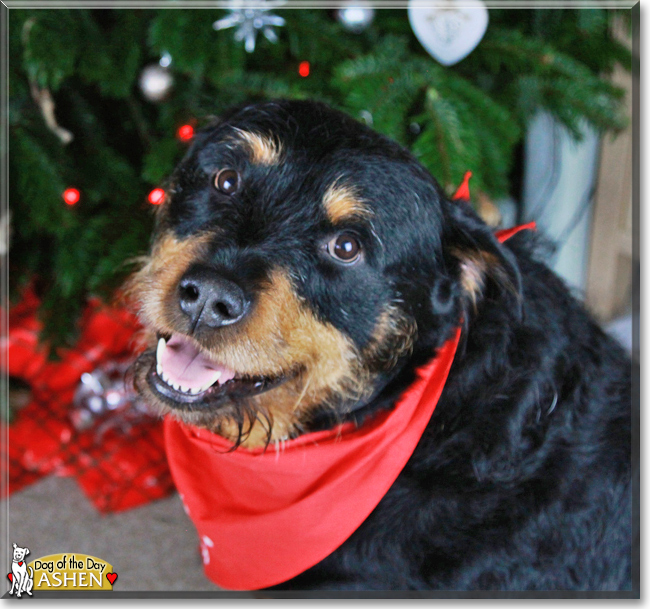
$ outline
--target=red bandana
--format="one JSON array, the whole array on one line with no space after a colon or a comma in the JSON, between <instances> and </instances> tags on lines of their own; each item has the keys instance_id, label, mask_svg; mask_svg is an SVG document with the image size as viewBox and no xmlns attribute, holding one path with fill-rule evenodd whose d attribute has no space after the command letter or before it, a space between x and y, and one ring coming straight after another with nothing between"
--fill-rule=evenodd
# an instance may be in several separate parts
<instances>
[{"instance_id":1,"label":"red bandana","mask_svg":"<svg viewBox=\"0 0 650 609\"><path fill-rule=\"evenodd\" d=\"M307 434L273 448L227 452L232 445L216 434L183 424L170 417L165 420L166 446L172 473L187 511L198 530L206 575L222 588L250 590L272 586L291 579L322 560L340 546L372 512L396 479L411 456L438 402L454 358L460 335L458 328L453 337L442 346L434 359L416 371L416 380L402 395L392 410L383 411L359 428L350 422L329 430ZM530 224L496 234L501 242Z\"/></svg>"}]
</instances>

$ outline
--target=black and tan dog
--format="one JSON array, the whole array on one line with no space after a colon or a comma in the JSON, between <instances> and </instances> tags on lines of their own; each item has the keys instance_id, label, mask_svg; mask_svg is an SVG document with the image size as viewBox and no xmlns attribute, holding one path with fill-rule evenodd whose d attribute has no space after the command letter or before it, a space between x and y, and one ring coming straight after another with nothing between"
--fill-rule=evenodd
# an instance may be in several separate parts
<instances>
[{"instance_id":1,"label":"black and tan dog","mask_svg":"<svg viewBox=\"0 0 650 609\"><path fill-rule=\"evenodd\" d=\"M368 519L332 555L284 585L294 589L618 590L631 588L631 433L630 360L597 326L535 254L536 234L525 230L501 245L468 204L449 201L437 183L407 151L352 119L319 103L280 101L236 109L199 135L174 175L159 214L152 253L131 283L130 291L140 303L141 320L156 334L158 349L142 356L136 365L136 384L147 399L188 423L211 430L247 450L351 421L361 425L381 409L389 409L414 379L414 370L429 360L462 321L461 342L437 408L406 467Z\"/></svg>"}]
</instances>

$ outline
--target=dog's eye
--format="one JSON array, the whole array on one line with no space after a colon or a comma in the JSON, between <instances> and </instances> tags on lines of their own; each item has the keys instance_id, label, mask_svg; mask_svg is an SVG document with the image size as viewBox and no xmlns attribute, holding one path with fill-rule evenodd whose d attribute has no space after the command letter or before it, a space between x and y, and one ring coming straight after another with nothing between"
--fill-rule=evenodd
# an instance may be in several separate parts
<instances>
[{"instance_id":1,"label":"dog's eye","mask_svg":"<svg viewBox=\"0 0 650 609\"><path fill-rule=\"evenodd\" d=\"M216 176L214 182L216 189L227 195L235 194L239 188L240 179L239 178L239 174L234 169L222 169Z\"/></svg>"},{"instance_id":2,"label":"dog's eye","mask_svg":"<svg viewBox=\"0 0 650 609\"><path fill-rule=\"evenodd\" d=\"M349 264L356 262L359 258L361 254L361 246L357 238L353 235L349 233L341 233L329 241L327 245L327 250L330 255L339 261Z\"/></svg>"}]
</instances>

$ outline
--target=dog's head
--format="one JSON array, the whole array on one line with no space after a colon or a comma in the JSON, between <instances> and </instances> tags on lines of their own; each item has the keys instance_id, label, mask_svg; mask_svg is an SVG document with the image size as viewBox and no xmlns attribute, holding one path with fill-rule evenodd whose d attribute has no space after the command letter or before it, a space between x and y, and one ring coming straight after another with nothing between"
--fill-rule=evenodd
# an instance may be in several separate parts
<instances>
[{"instance_id":1,"label":"dog's head","mask_svg":"<svg viewBox=\"0 0 650 609\"><path fill-rule=\"evenodd\" d=\"M13 561L20 561L24 560L25 556L30 553L29 549L25 547L23 548L18 546L14 542L13 547Z\"/></svg>"},{"instance_id":2,"label":"dog's head","mask_svg":"<svg viewBox=\"0 0 650 609\"><path fill-rule=\"evenodd\" d=\"M516 286L516 272L505 252L467 204L449 202L435 181L405 149L352 119L319 103L281 101L246 107L228 114L216 125L200 133L170 181L165 201L159 208L152 252L130 283L129 292L139 301L142 321L157 335L157 350L143 354L135 368L136 385L150 402L162 405L189 423L203 426L251 447L306 431L321 412L331 412L338 420L374 400L420 352L429 357L463 318L467 323L488 290Z\"/></svg>"}]
</instances>

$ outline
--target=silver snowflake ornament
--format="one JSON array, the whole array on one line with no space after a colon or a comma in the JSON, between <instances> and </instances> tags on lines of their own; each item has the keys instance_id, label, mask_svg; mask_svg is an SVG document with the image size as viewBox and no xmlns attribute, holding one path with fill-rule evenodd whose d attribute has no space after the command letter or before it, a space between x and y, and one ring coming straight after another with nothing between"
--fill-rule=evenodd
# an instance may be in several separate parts
<instances>
[{"instance_id":1,"label":"silver snowflake ornament","mask_svg":"<svg viewBox=\"0 0 650 609\"><path fill-rule=\"evenodd\" d=\"M273 28L285 25L285 20L281 17L270 13L271 8L285 4L284 1L273 3L263 3L270 8L245 8L242 2L232 3L229 15L213 23L213 29L220 30L235 27L234 40L239 41L245 40L245 50L250 53L254 52L258 32L262 32L266 39L273 43L277 42L278 38Z\"/></svg>"}]
</instances>

